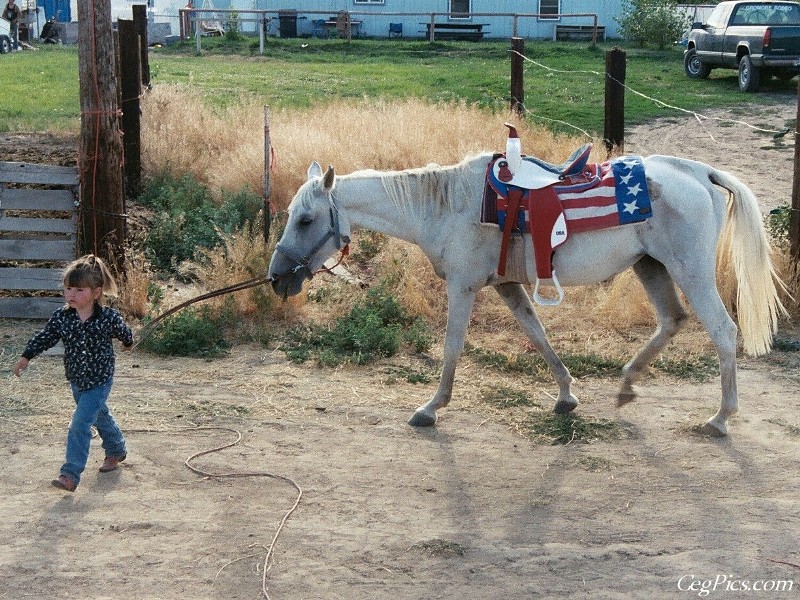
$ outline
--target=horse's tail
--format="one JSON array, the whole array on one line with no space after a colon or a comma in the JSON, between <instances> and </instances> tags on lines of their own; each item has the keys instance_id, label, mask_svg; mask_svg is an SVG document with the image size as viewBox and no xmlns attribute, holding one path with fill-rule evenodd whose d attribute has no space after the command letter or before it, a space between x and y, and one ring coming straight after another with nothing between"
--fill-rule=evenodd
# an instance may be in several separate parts
<instances>
[{"instance_id":1,"label":"horse's tail","mask_svg":"<svg viewBox=\"0 0 800 600\"><path fill-rule=\"evenodd\" d=\"M774 335L777 330L779 315L788 315L778 295L778 288L786 289L775 270L771 257L771 247L756 197L748 187L732 174L712 168L709 173L709 181L728 190L732 194L728 206L727 226L729 230L729 250L737 281L737 293L736 298L738 322L742 333L744 351L754 357L770 352Z\"/></svg>"}]
</instances>

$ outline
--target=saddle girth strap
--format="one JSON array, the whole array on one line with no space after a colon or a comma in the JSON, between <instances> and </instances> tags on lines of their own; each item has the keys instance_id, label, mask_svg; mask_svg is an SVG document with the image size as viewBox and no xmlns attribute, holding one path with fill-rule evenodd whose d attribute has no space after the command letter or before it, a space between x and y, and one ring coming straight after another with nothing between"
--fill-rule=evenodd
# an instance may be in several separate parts
<instances>
[{"instance_id":1,"label":"saddle girth strap","mask_svg":"<svg viewBox=\"0 0 800 600\"><path fill-rule=\"evenodd\" d=\"M499 276L505 276L508 251L510 241L511 233L517 221L517 216L521 201L525 191L521 189L512 187L508 189L508 201L504 228L502 237L500 257L497 272Z\"/></svg>"}]
</instances>

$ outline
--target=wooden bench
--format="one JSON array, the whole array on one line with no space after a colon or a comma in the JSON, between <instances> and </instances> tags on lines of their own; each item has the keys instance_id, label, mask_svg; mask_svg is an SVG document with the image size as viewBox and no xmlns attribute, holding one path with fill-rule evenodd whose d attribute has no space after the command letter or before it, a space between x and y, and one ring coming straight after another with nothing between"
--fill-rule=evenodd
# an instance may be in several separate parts
<instances>
[{"instance_id":1,"label":"wooden bench","mask_svg":"<svg viewBox=\"0 0 800 600\"><path fill-rule=\"evenodd\" d=\"M421 23L426 26L426 36L431 41L439 40L446 41L460 41L464 40L471 41L482 41L485 32L484 27L488 25L484 23L454 23L450 22L433 24L433 33L431 30L431 22Z\"/></svg>"},{"instance_id":2,"label":"wooden bench","mask_svg":"<svg viewBox=\"0 0 800 600\"><path fill-rule=\"evenodd\" d=\"M24 163L0 162L0 261L6 264L0 269L0 318L46 319L63 304L63 268L76 257L77 208L79 195L77 168Z\"/></svg>"},{"instance_id":3,"label":"wooden bench","mask_svg":"<svg viewBox=\"0 0 800 600\"><path fill-rule=\"evenodd\" d=\"M591 41L594 39L595 29L593 25L559 25L555 25L554 36L554 41ZM596 41L605 40L605 26L597 25Z\"/></svg>"}]
</instances>

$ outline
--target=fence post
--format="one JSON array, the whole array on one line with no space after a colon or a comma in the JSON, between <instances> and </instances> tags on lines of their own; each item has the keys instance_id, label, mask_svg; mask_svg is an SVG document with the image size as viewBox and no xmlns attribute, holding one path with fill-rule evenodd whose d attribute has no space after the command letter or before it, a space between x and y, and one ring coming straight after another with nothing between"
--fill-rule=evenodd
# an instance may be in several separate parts
<instances>
[{"instance_id":1,"label":"fence post","mask_svg":"<svg viewBox=\"0 0 800 600\"><path fill-rule=\"evenodd\" d=\"M133 21L135 30L139 37L139 43L141 74L141 81L143 86L150 89L150 79L149 56L148 50L149 44L147 30L147 22L146 6L143 4L134 4L132 7Z\"/></svg>"},{"instance_id":2,"label":"fence post","mask_svg":"<svg viewBox=\"0 0 800 600\"><path fill-rule=\"evenodd\" d=\"M796 288L800 289L800 132L798 132L798 125L800 125L800 81L798 84L798 96L797 119L795 127L795 141L794 164L792 195L792 203L789 221L790 264L790 271Z\"/></svg>"},{"instance_id":3,"label":"fence post","mask_svg":"<svg viewBox=\"0 0 800 600\"><path fill-rule=\"evenodd\" d=\"M521 115L524 111L524 57L525 49L524 38L516 37L511 37L511 73L510 106L511 110Z\"/></svg>"},{"instance_id":4,"label":"fence post","mask_svg":"<svg viewBox=\"0 0 800 600\"><path fill-rule=\"evenodd\" d=\"M137 26L135 21L119 19L118 24L119 39L120 105L122 112L121 121L123 137L124 159L124 175L126 198L132 198L138 196L141 190L141 140L140 99L142 83L140 56L141 39L137 33Z\"/></svg>"},{"instance_id":5,"label":"fence post","mask_svg":"<svg viewBox=\"0 0 800 600\"><path fill-rule=\"evenodd\" d=\"M264 172L263 221L264 233L264 241L265 245L269 243L269 239L271 224L271 185L270 180L271 158L270 112L269 107L265 105L264 110L264 163L265 167Z\"/></svg>"},{"instance_id":6,"label":"fence post","mask_svg":"<svg viewBox=\"0 0 800 600\"><path fill-rule=\"evenodd\" d=\"M604 142L609 155L616 147L621 155L624 151L624 85L626 73L626 53L618 47L606 52Z\"/></svg>"}]
</instances>

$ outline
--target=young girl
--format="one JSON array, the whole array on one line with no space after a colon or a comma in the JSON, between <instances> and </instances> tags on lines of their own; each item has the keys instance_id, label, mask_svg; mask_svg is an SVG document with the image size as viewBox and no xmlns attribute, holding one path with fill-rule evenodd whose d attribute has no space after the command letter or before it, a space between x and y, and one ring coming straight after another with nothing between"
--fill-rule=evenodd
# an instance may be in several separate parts
<instances>
[{"instance_id":1,"label":"young girl","mask_svg":"<svg viewBox=\"0 0 800 600\"><path fill-rule=\"evenodd\" d=\"M69 427L66 450L66 461L61 468L60 476L51 482L55 487L72 492L76 489L87 462L92 434L91 427L95 426L102 440L105 456L100 472L114 471L126 457L125 440L107 405L114 372L115 360L112 338L119 339L127 351L133 346L133 338L131 330L117 311L101 304L102 294L115 295L118 287L104 262L93 255L87 255L71 263L66 269L63 281L66 305L54 313L43 329L29 341L14 370L16 377L28 367L29 361L62 340L64 345L64 359L65 375L70 384L77 405Z\"/></svg>"}]
</instances>

